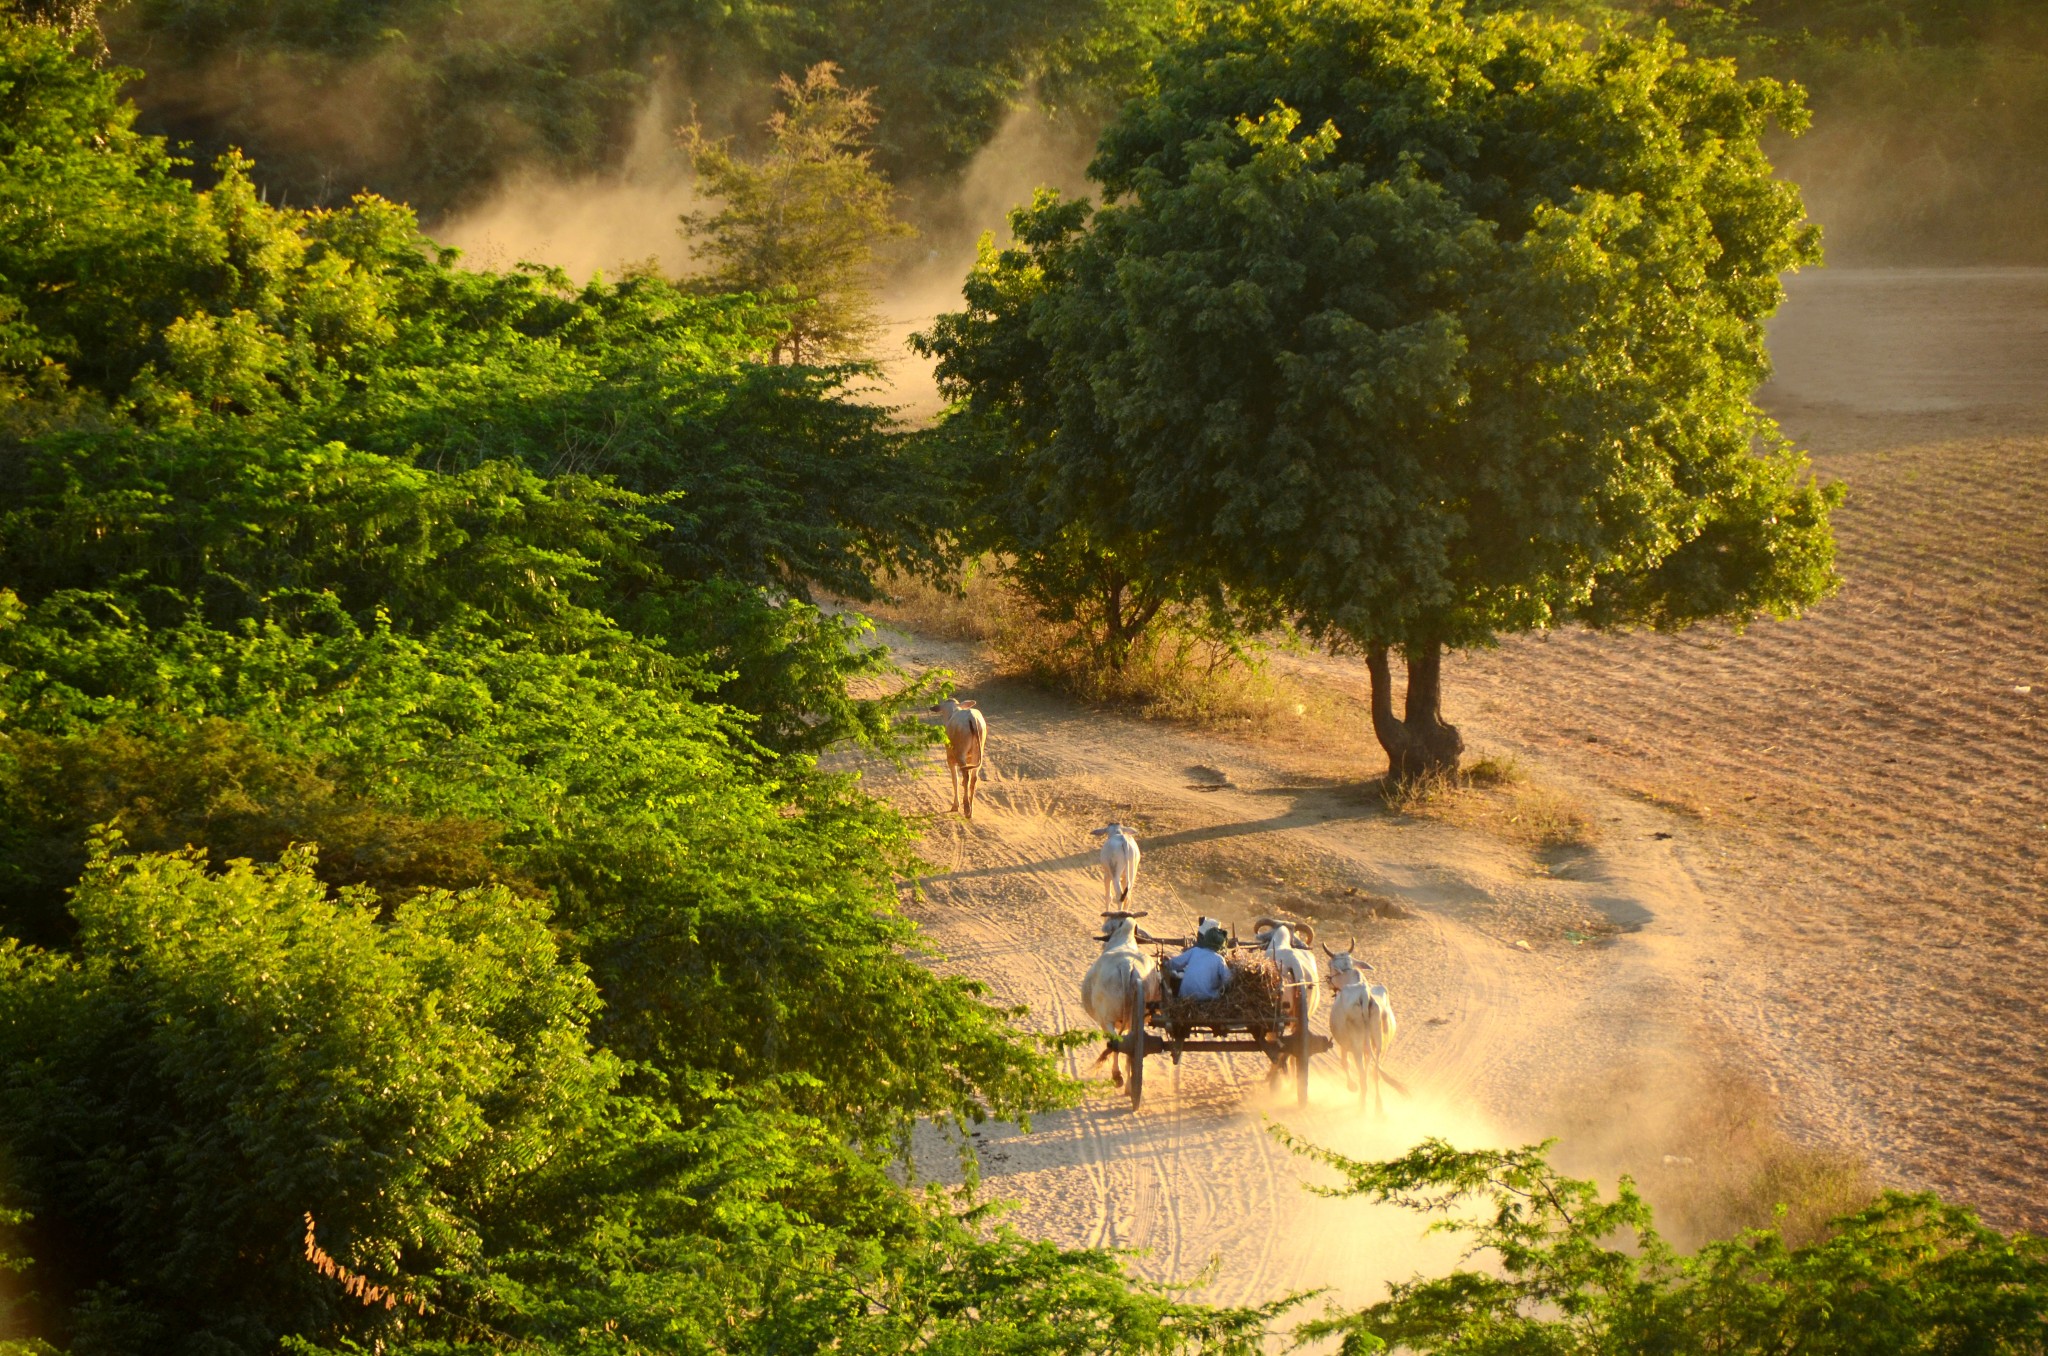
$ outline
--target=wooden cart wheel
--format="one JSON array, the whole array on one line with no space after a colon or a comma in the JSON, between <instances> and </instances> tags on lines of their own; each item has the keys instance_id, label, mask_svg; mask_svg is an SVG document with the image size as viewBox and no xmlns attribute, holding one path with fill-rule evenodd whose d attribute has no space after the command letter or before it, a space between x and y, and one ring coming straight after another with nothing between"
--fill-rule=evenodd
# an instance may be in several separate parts
<instances>
[{"instance_id":1,"label":"wooden cart wheel","mask_svg":"<svg viewBox=\"0 0 2048 1356\"><path fill-rule=\"evenodd\" d=\"M1306 988L1296 988L1293 1000L1295 1025L1295 1057L1298 1106L1307 1107L1309 1100L1310 1030L1308 1008L1308 993Z\"/></svg>"},{"instance_id":2,"label":"wooden cart wheel","mask_svg":"<svg viewBox=\"0 0 2048 1356\"><path fill-rule=\"evenodd\" d=\"M1146 1007L1142 988L1133 1001L1126 1052L1128 1065L1128 1091L1134 1114L1141 1107L1146 1047L1149 1043L1145 1028Z\"/></svg>"}]
</instances>

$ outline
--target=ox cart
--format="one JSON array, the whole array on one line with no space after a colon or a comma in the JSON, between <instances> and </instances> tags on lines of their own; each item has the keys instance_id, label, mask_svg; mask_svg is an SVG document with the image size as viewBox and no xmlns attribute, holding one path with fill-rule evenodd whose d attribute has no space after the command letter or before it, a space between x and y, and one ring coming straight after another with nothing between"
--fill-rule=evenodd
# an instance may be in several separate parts
<instances>
[{"instance_id":1,"label":"ox cart","mask_svg":"<svg viewBox=\"0 0 2048 1356\"><path fill-rule=\"evenodd\" d=\"M1191 939L1154 937L1140 930L1137 940L1151 947L1161 972L1162 996L1148 1001L1139 993L1126 1036L1115 1045L1128 1061L1127 1091L1134 1111L1141 1107L1147 1056L1166 1055L1177 1065L1185 1052L1264 1054L1271 1062L1270 1080L1277 1083L1291 1063L1300 1105L1307 1105L1310 1059L1333 1047L1330 1037L1313 1033L1309 1024L1310 996L1306 986L1287 984L1259 944L1231 939L1224 952L1232 980L1222 997L1210 1000L1180 999L1164 961L1191 944Z\"/></svg>"}]
</instances>

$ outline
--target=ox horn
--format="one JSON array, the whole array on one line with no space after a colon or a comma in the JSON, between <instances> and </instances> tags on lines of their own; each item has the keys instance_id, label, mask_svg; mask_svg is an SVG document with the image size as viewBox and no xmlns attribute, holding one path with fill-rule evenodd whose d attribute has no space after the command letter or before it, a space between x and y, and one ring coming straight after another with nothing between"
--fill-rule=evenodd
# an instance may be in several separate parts
<instances>
[{"instance_id":1,"label":"ox horn","mask_svg":"<svg viewBox=\"0 0 2048 1356\"><path fill-rule=\"evenodd\" d=\"M1275 927L1283 925L1283 920L1268 916L1262 916L1254 922L1254 935L1269 931Z\"/></svg>"},{"instance_id":2,"label":"ox horn","mask_svg":"<svg viewBox=\"0 0 2048 1356\"><path fill-rule=\"evenodd\" d=\"M1315 944L1315 933L1312 925L1305 922L1298 922L1290 925L1301 946L1310 946Z\"/></svg>"},{"instance_id":3,"label":"ox horn","mask_svg":"<svg viewBox=\"0 0 2048 1356\"><path fill-rule=\"evenodd\" d=\"M1107 919L1137 918L1147 916L1149 911L1106 911L1101 915Z\"/></svg>"},{"instance_id":4,"label":"ox horn","mask_svg":"<svg viewBox=\"0 0 2048 1356\"><path fill-rule=\"evenodd\" d=\"M1339 953L1332 950L1325 942L1321 947L1329 958L1334 959Z\"/></svg>"}]
</instances>

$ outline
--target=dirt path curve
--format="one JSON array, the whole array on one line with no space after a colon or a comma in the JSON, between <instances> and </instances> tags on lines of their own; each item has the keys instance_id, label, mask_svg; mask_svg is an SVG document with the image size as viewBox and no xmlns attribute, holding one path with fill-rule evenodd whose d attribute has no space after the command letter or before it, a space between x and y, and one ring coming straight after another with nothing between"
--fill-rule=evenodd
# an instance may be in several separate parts
<instances>
[{"instance_id":1,"label":"dirt path curve","mask_svg":"<svg viewBox=\"0 0 2048 1356\"><path fill-rule=\"evenodd\" d=\"M1605 848L1537 859L1495 841L1390 816L1363 787L1313 774L1314 750L1295 762L1167 727L1110 716L978 672L967 648L896 635L899 659L953 669L990 719L990 765L974 823L947 815L947 784L937 762L921 777L869 769L869 785L926 822L925 857L937 868L909 906L953 970L987 981L1000 1001L1028 1007L1027 1026L1051 1031L1087 1026L1077 996L1103 899L1090 830L1112 818L1136 827L1145 852L1136 904L1176 932L1200 911L1248 926L1259 912L1307 915L1338 945L1353 933L1390 985L1402 1028L1388 1064L1412 1089L1381 1122L1362 1115L1332 1054L1314 1061L1310 1107L1268 1094L1262 1057L1202 1055L1148 1065L1146 1106L1135 1116L1086 1053L1071 1062L1102 1089L1078 1109L1041 1118L1028 1130L990 1126L974 1140L988 1194L1018 1202L1011 1220L1031 1236L1137 1251L1133 1269L1157 1280L1191 1280L1215 1265L1206 1299L1242 1303L1325 1286L1352 1303L1376 1296L1380 1282L1455 1258L1407 1215L1309 1196L1302 1183L1315 1173L1268 1134L1267 1117L1345 1153L1395 1153L1434 1133L1468 1145L1540 1136L1557 1093L1702 1039L1696 1016L1712 982L1720 925L1657 810L1603 801ZM958 1147L933 1135L921 1144L918 1167L927 1177L958 1179ZM1670 1147L1645 1141L1630 1150L1652 1156Z\"/></svg>"}]
</instances>

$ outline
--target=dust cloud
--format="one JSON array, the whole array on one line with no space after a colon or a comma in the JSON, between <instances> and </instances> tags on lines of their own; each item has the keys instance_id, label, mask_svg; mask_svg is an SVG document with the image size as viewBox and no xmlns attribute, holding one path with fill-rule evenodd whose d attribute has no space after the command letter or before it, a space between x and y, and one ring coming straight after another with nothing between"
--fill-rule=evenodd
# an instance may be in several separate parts
<instances>
[{"instance_id":1,"label":"dust cloud","mask_svg":"<svg viewBox=\"0 0 2048 1356\"><path fill-rule=\"evenodd\" d=\"M701 206L690 165L673 138L687 103L672 91L649 102L636 121L631 148L617 171L573 179L537 172L513 173L482 206L435 225L432 235L462 250L474 267L501 268L524 261L555 265L580 281L600 272L615 276L624 268L650 265L675 278L697 271L691 249L679 232L678 217ZM941 408L929 363L909 351L906 340L939 313L959 305L961 283L974 260L977 240L986 231L1005 238L1007 213L1045 185L1072 196L1086 191L1085 166L1093 151L1094 131L1055 123L1033 104L1014 109L989 143L955 180L909 186L904 208L921 233L878 284L877 310L883 329L876 348L881 380L862 393L897 408L906 419L929 419Z\"/></svg>"},{"instance_id":2,"label":"dust cloud","mask_svg":"<svg viewBox=\"0 0 2048 1356\"><path fill-rule=\"evenodd\" d=\"M629 149L619 168L603 174L568 179L538 172L513 172L482 206L439 224L432 233L443 243L462 249L473 266L497 269L525 261L554 265L580 282L600 273L616 276L627 268L651 266L674 278L695 271L691 250L679 231L679 216L700 206L689 161L674 141L680 101L666 93L649 101L636 120Z\"/></svg>"},{"instance_id":3,"label":"dust cloud","mask_svg":"<svg viewBox=\"0 0 2048 1356\"><path fill-rule=\"evenodd\" d=\"M974 262L978 239L991 232L999 242L1008 238L1007 217L1012 208L1027 205L1038 187L1054 188L1067 197L1087 196L1089 187L1084 171L1094 149L1096 130L1053 122L1034 102L1013 109L986 147L977 154L956 182L911 192L913 216L922 231L914 252L884 283L877 303L884 333L877 347L884 375L879 396L908 420L930 419L942 408L929 361L910 351L907 339L938 315L961 305L961 284Z\"/></svg>"},{"instance_id":4,"label":"dust cloud","mask_svg":"<svg viewBox=\"0 0 2048 1356\"><path fill-rule=\"evenodd\" d=\"M1318 1317L1323 1304L1352 1310L1385 1298L1388 1285L1465 1268L1492 1269L1489 1258L1464 1258L1470 1240L1457 1235L1429 1232L1445 1215L1423 1213L1365 1198L1333 1198L1316 1194L1311 1188L1341 1186L1339 1175L1307 1158L1295 1159L1300 1201L1291 1247L1300 1253L1290 1284L1303 1288L1327 1288L1325 1299L1299 1310L1299 1317ZM1412 1096L1387 1092L1384 1118L1359 1109L1357 1096L1319 1066L1306 1110L1288 1104L1269 1113L1300 1139L1356 1161L1379 1161L1402 1156L1429 1138L1440 1138L1463 1150L1512 1147L1522 1140L1486 1119L1475 1108L1416 1089ZM1477 1210L1469 1207L1456 1213L1469 1219Z\"/></svg>"},{"instance_id":5,"label":"dust cloud","mask_svg":"<svg viewBox=\"0 0 2048 1356\"><path fill-rule=\"evenodd\" d=\"M1150 1071L1146 1110L1134 1117L1122 1095L1105 1085L1080 1108L1035 1119L1031 1132L991 1125L973 1142L982 1170L979 1200L1017 1203L1009 1221L1031 1236L1067 1245L1122 1250L1133 1273L1158 1283L1191 1287L1186 1297L1213 1305L1263 1304L1291 1293L1323 1292L1282 1318L1284 1327L1322 1315L1327 1307L1351 1310L1386 1298L1388 1284L1444 1273L1461 1265L1467 1240L1430 1230L1441 1217L1361 1198L1329 1197L1313 1190L1343 1185L1336 1171L1287 1149L1271 1131L1281 1126L1301 1141L1362 1162L1397 1157L1433 1135L1464 1149L1519 1144L1473 1109L1418 1089L1414 1097L1388 1093L1384 1118L1362 1110L1327 1056L1317 1059L1308 1107L1297 1106L1291 1079L1274 1091L1254 1070L1264 1059L1206 1054ZM958 1184L957 1146L929 1127L917 1135L917 1169L925 1181Z\"/></svg>"}]
</instances>

